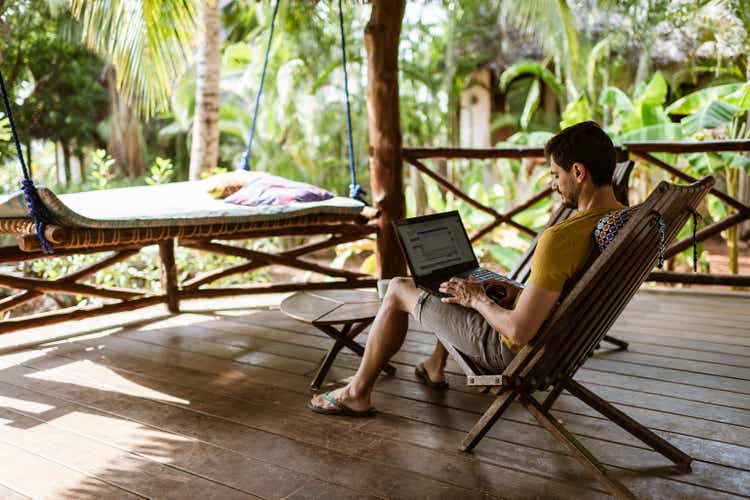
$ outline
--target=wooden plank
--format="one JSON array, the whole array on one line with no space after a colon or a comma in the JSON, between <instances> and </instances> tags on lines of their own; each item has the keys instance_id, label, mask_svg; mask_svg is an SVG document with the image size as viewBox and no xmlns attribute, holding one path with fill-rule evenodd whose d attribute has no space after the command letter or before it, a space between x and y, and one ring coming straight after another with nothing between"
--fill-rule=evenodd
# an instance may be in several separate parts
<instances>
[{"instance_id":1,"label":"wooden plank","mask_svg":"<svg viewBox=\"0 0 750 500\"><path fill-rule=\"evenodd\" d=\"M609 456L613 454L616 455L610 459L616 460L615 459L621 462L629 460L634 458L632 457L625 458L618 455L623 453L621 449L620 451L614 451L607 452ZM204 361L206 360L201 360L200 357L196 358L191 357L191 360L185 360L191 367L195 367L196 363L203 365L201 369L205 368ZM473 418L470 414L466 416L466 425L471 425ZM519 435L519 430L512 429L512 436L517 436ZM505 420L502 425L495 427L499 429L503 429L507 426ZM696 479L694 480L700 479L701 476L691 475L691 480ZM601 442L600 441L598 445L594 442L594 446L607 447ZM278 381L280 377L278 375L274 377L274 382ZM529 434L535 436L538 434L536 433L530 433L527 431L523 434ZM113 339L113 343L116 340L116 344L121 340L119 339ZM240 390L244 391L248 390L245 386ZM398 404L403 404L403 400L399 400ZM280 396L278 394L274 394L274 397L277 398ZM387 383L390 385L393 381L389 380ZM535 446L539 446L539 443L535 443ZM607 450L601 450L602 454ZM478 404L481 404L481 401L477 401ZM128 347L128 352L132 347ZM710 483L715 485L719 483ZM257 370L253 370L254 373ZM606 421L603 422L606 424ZM218 363L218 359L216 362ZM518 439L517 437L514 438ZM255 398L255 396L252 397Z\"/></svg>"},{"instance_id":2,"label":"wooden plank","mask_svg":"<svg viewBox=\"0 0 750 500\"><path fill-rule=\"evenodd\" d=\"M253 330L246 330L244 335L259 335L263 338L280 340L294 344L302 342L309 346L324 348L326 344L321 344L319 340L313 337L305 340L308 336L291 333L284 331L268 331L264 334L261 328L257 327ZM716 418L721 416L725 410L732 412L728 409L715 408L711 405L700 405L710 391L703 391L706 392L695 401L689 401L693 404L685 408L685 414L689 415L695 412L708 418ZM393 358L397 362L405 362L413 365L424 359L418 356L409 356L410 352L402 350ZM204 327L210 329L215 328L217 332L227 331L223 329L224 321L220 322L212 322ZM202 333L197 329L189 332L191 337L198 336L209 339L214 335ZM348 362L350 367L355 368L360 361L355 359L350 360L344 356L339 364ZM648 398L650 394L636 392L633 400L634 402L641 398ZM243 335L238 334L232 337L236 343L241 344L243 340ZM279 350L273 351L281 355L290 356L290 351ZM633 387L634 383L629 377L628 381L623 383L625 387ZM406 376L410 377L410 369L399 373L401 377ZM596 376L585 379L591 382L596 382L598 378ZM309 353L309 359L316 359L316 353ZM673 404L686 404L685 400L678 400ZM463 382L463 376L457 379ZM294 354L298 357L302 354ZM454 383L454 387L458 385Z\"/></svg>"},{"instance_id":3,"label":"wooden plank","mask_svg":"<svg viewBox=\"0 0 750 500\"><path fill-rule=\"evenodd\" d=\"M2 384L6 406L16 400L22 408L32 401L37 405L51 407L46 419L55 421L55 425L49 424L29 411L4 408L0 409L0 417L14 424L0 427L0 440L84 473L89 476L146 498L162 497L183 498L194 496L204 498L219 496L223 498L247 498L250 492L242 492L183 470L147 457L162 455L169 451L172 440L180 441L180 437L165 434L149 436L154 444L140 444L133 440L135 427L132 423L116 422L108 415L98 414L68 405L61 401L43 397L38 394ZM64 430L70 427L83 430L94 428L101 429L105 435L115 431L117 424L125 424L124 434L129 434L130 442L123 440L121 446L112 446L86 437L80 433Z\"/></svg>"},{"instance_id":4,"label":"wooden plank","mask_svg":"<svg viewBox=\"0 0 750 500\"><path fill-rule=\"evenodd\" d=\"M56 409L49 415L27 415L36 421L27 422L16 415L13 420L21 430L13 439L28 442L27 429L44 429L37 440L59 446L53 453L69 453L71 457L57 457L62 461L95 470L105 465L118 484L124 483L135 491L152 498L217 498L234 497L239 490L242 498L258 495L263 498L282 498L303 488L311 494L326 494L336 498L358 497L365 498L369 496L300 474L291 469L248 458L221 447L216 446L179 434L174 434L98 411L92 407L72 404L60 399L1 382L4 394L12 394L20 400L49 405ZM101 442L126 452L105 459L95 453L106 445ZM158 463L168 457L167 464ZM144 456L157 461L145 460ZM53 423L42 424L46 420Z\"/></svg>"},{"instance_id":5,"label":"wooden plank","mask_svg":"<svg viewBox=\"0 0 750 500\"><path fill-rule=\"evenodd\" d=\"M276 464L289 464L290 457L294 457L295 468L299 471L364 492L397 498L420 498L427 492L437 497L482 496L480 490L454 484L456 480L466 482L463 478L448 478L434 471L429 476L411 473L405 466L416 457L417 463L410 466L444 469L445 463L436 462L437 454L429 457L417 446L407 447L394 457L386 444L369 450L366 460L362 458L363 448L372 444L363 438L332 443L330 436L342 436L353 431L331 419L320 418L290 419L286 413L273 410L273 405L255 408L246 414L246 407L238 407L237 402L217 396L210 399L210 404L202 403L195 394L185 399L185 403L159 401L137 394L142 385L122 380L120 376L110 377L98 369L95 378L83 368L93 369L92 365L71 364L63 365L53 361L57 376L78 383L54 384L19 374L13 378L6 369L2 381L47 394L53 390L55 396L70 402L78 401L115 416L157 427L162 430L198 438L241 454ZM169 395L177 393L177 387L169 388L152 381L147 385ZM391 460L374 461L376 456L387 452ZM138 405L132 398L125 398L122 389L138 398ZM217 417L213 407L225 410L224 417ZM394 459L399 456L403 464L395 464Z\"/></svg>"},{"instance_id":6,"label":"wooden plank","mask_svg":"<svg viewBox=\"0 0 750 500\"><path fill-rule=\"evenodd\" d=\"M281 355L289 356L306 357L309 359L316 359L317 355L313 352L306 352L298 347L295 351L291 345L281 345L276 352ZM149 332L148 337L143 339L146 341L154 341L162 345L169 345L174 344L174 340L170 340L171 335L161 335L158 333ZM410 374L410 370L404 370L401 375L401 379L405 376L413 380L417 380ZM232 350L228 350L224 357L232 357ZM356 368L357 364L356 360L352 360L356 362L350 363L352 368ZM138 338L135 334L131 335L129 334L126 336L133 338ZM190 332L189 336L193 337L197 334ZM266 349L268 346L262 346L258 349ZM695 405L689 411L696 411ZM636 402L639 396L635 395L634 399ZM664 428L667 428L674 423L671 423ZM750 438L750 433L746 437Z\"/></svg>"},{"instance_id":7,"label":"wooden plank","mask_svg":"<svg viewBox=\"0 0 750 500\"><path fill-rule=\"evenodd\" d=\"M7 500L22 500L31 499L31 498L16 491L8 487L3 485L0 482L0 498Z\"/></svg>"},{"instance_id":8,"label":"wooden plank","mask_svg":"<svg viewBox=\"0 0 750 500\"><path fill-rule=\"evenodd\" d=\"M740 366L724 365L713 362L706 362L676 357L668 357L629 350L626 354L621 351L609 351L597 357L599 359L614 362L625 363L630 366L635 365L639 366L658 367L671 369L689 373L710 375L722 377L730 380L734 379L738 381L750 382L750 366ZM741 384L737 392L746 392ZM745 382L744 386L750 385Z\"/></svg>"},{"instance_id":9,"label":"wooden plank","mask_svg":"<svg viewBox=\"0 0 750 500\"><path fill-rule=\"evenodd\" d=\"M511 449L511 454L503 458L503 460L506 464L510 461L516 462L519 456L518 453L513 453ZM280 401L278 400L284 396L276 391L275 391L267 396L275 399L277 406ZM299 401L297 398L293 403L286 403L296 405L297 408L300 408ZM509 447L507 443L503 443L498 447L501 449ZM251 387L246 387L246 386L241 389L243 392L248 390L252 390ZM170 393L175 395L175 389L164 390ZM191 404L194 405L196 404L195 398L191 396ZM553 461L550 465L556 468L560 466ZM665 491L670 491L674 494L673 488L668 486ZM525 454L530 454L533 456L534 453L533 450L528 450ZM252 394L251 399L255 400L256 396ZM169 370L169 368L162 367L161 370ZM460 455L458 456L466 458L466 455ZM534 462L535 464L539 462L537 458ZM212 403L211 408L215 408ZM467 415L468 419L472 416ZM546 487L544 491L549 490ZM684 486L680 486L680 488L684 488ZM683 493L687 490L683 489ZM469 425L468 421L466 425ZM515 459L511 458L515 456ZM536 491L539 491L537 487ZM256 383L252 385L257 385ZM234 406L236 407L236 402ZM152 386L152 384L148 384ZM221 404L218 405L221 406Z\"/></svg>"},{"instance_id":10,"label":"wooden plank","mask_svg":"<svg viewBox=\"0 0 750 500\"><path fill-rule=\"evenodd\" d=\"M647 378L618 373L596 370L589 370L585 365L578 373L577 380L586 381L593 379L596 383L620 387L630 387L636 390L659 395L695 400L704 400L711 401L714 405L746 410L750 409L747 395L713 389L676 382L664 381L654 378Z\"/></svg>"},{"instance_id":11,"label":"wooden plank","mask_svg":"<svg viewBox=\"0 0 750 500\"><path fill-rule=\"evenodd\" d=\"M673 347L683 349L692 353L694 351L699 353L718 354L730 353L735 356L746 357L750 357L750 347L739 346L735 345L731 346L707 341L668 335L641 335L636 333L632 330L617 329L613 328L611 331L616 333L618 337L622 338L629 341L637 341L646 346L660 346Z\"/></svg>"},{"instance_id":12,"label":"wooden plank","mask_svg":"<svg viewBox=\"0 0 750 500\"><path fill-rule=\"evenodd\" d=\"M22 495L32 498L91 498L132 499L145 498L89 476L81 472L4 442L0 441L0 460L3 464L0 479L6 487Z\"/></svg>"},{"instance_id":13,"label":"wooden plank","mask_svg":"<svg viewBox=\"0 0 750 500\"><path fill-rule=\"evenodd\" d=\"M317 361L329 344L323 339L312 336L268 328L254 327L250 329L221 326L223 322L212 322L200 327L182 327L178 329L162 329L156 334L162 338L153 338L162 344L166 344L172 335L183 335L196 339L242 348L250 348L254 350L311 362ZM748 425L749 412L718 407L698 401L679 400L671 398L665 402L664 397L656 396L646 393L602 386L598 386L595 390L609 400L632 406L644 405L648 408L654 406L658 409L687 416L693 416L715 421ZM418 381L412 373L415 364L424 360L424 355L414 354L402 349L391 361L402 364L406 369L398 371L398 377L405 380ZM358 367L361 359L341 353L336 364L354 370ZM448 374L454 390L466 390L462 385L465 379L463 373L454 369L453 375ZM135 333L123 333L130 338L145 340L142 336ZM597 379L593 378L589 383Z\"/></svg>"}]
</instances>

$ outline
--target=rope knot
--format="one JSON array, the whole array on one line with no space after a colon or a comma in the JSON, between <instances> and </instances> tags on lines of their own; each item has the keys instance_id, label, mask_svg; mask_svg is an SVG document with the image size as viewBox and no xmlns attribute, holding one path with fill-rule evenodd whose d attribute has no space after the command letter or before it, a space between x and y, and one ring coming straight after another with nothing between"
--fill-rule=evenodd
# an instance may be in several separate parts
<instances>
[{"instance_id":1,"label":"rope knot","mask_svg":"<svg viewBox=\"0 0 750 500\"><path fill-rule=\"evenodd\" d=\"M349 184L349 197L360 201L366 203L364 197L368 193L358 184Z\"/></svg>"},{"instance_id":2,"label":"rope knot","mask_svg":"<svg viewBox=\"0 0 750 500\"><path fill-rule=\"evenodd\" d=\"M47 225L50 221L50 217L46 207L41 200L35 185L31 179L24 179L22 182L22 188L27 207L30 215L34 219L36 235L39 240L42 251L46 254L50 254L54 252L52 245L46 238L44 233Z\"/></svg>"}]
</instances>

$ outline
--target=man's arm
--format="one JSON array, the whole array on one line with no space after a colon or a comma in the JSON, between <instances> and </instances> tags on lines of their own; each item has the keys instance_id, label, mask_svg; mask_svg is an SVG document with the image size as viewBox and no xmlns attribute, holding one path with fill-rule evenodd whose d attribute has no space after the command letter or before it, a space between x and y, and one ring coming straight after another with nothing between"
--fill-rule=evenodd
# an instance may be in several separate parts
<instances>
[{"instance_id":1,"label":"man's arm","mask_svg":"<svg viewBox=\"0 0 750 500\"><path fill-rule=\"evenodd\" d=\"M526 285L522 292L515 309L510 310L499 306L487 296L482 285L478 282L464 280L460 278L452 278L448 282L442 283L439 290L453 296L441 299L446 303L454 303L477 310L496 331L500 332L514 344L524 346L531 340L552 311L561 293L556 291L551 291L532 283Z\"/></svg>"}]
</instances>

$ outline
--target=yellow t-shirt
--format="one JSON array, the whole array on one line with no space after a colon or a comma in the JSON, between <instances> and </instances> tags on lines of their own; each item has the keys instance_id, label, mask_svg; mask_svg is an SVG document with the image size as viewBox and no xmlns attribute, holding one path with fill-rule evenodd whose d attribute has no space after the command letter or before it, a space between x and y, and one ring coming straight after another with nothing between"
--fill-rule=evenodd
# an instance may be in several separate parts
<instances>
[{"instance_id":1,"label":"yellow t-shirt","mask_svg":"<svg viewBox=\"0 0 750 500\"><path fill-rule=\"evenodd\" d=\"M567 280L572 279L585 263L593 248L594 243L592 234L600 217L624 207L620 206L615 208L604 208L579 211L568 219L545 230L540 238L532 258L529 282L551 291L562 291Z\"/></svg>"},{"instance_id":2,"label":"yellow t-shirt","mask_svg":"<svg viewBox=\"0 0 750 500\"><path fill-rule=\"evenodd\" d=\"M621 205L614 208L593 209L580 211L576 213L568 219L545 230L539 240L531 262L531 272L528 282L542 287L551 291L561 292L565 285L566 281L575 276L585 263L593 248L594 243L593 232L600 217L625 207ZM515 345L502 334L502 342L513 352L517 352L521 347Z\"/></svg>"}]
</instances>

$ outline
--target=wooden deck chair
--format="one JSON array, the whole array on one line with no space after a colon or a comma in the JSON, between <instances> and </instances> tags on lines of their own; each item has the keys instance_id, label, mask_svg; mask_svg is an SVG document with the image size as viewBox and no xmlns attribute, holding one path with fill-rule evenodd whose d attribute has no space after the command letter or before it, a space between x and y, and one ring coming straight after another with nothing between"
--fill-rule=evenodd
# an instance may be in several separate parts
<instances>
[{"instance_id":1,"label":"wooden deck chair","mask_svg":"<svg viewBox=\"0 0 750 500\"><path fill-rule=\"evenodd\" d=\"M531 270L531 261L539 240L543 231L550 227L562 222L566 220L575 213L574 209L563 206L560 206L557 210L553 212L545 227L538 234L510 272L509 277L519 282L524 283L528 280ZM617 163L613 175L612 183L616 199L625 206L629 206L628 193L629 178L635 164L632 160L627 160ZM620 339L607 335L606 334L602 340L615 345L620 349L625 351L628 347L628 343Z\"/></svg>"},{"instance_id":2,"label":"wooden deck chair","mask_svg":"<svg viewBox=\"0 0 750 500\"><path fill-rule=\"evenodd\" d=\"M609 475L603 466L548 410L565 389L675 463L680 469L689 470L692 459L660 437L574 380L573 376L591 354L656 264L659 244L659 220L665 223L664 245L668 245L686 221L690 213L715 183L712 176L690 185L682 186L662 182L633 215L610 245L602 252L555 309L532 341L521 350L501 374L481 375L454 346L445 346L466 373L468 385L493 387L496 399L463 440L460 449L466 451L472 450L513 401L517 400L558 440L567 446L575 457L617 498L634 498L631 492L615 478ZM551 388L540 404L533 394Z\"/></svg>"}]
</instances>

